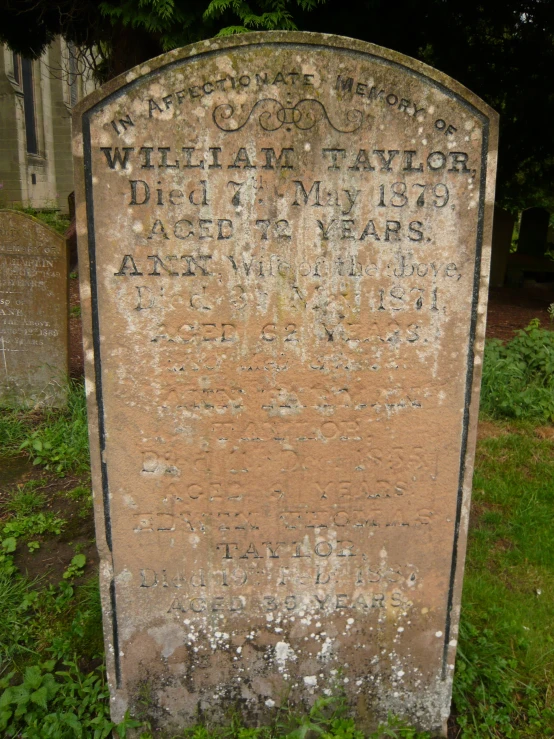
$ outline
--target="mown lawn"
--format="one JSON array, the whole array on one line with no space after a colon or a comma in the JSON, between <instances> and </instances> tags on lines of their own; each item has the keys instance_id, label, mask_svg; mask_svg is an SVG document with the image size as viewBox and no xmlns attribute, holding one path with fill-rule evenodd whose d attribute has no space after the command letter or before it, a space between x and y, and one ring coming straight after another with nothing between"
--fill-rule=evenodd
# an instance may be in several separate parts
<instances>
[{"instance_id":1,"label":"mown lawn","mask_svg":"<svg viewBox=\"0 0 554 739\"><path fill-rule=\"evenodd\" d=\"M461 737L554 737L554 495L554 426L534 427L530 425L486 422L481 424L481 438L477 450L468 551L464 584L461 631L454 688L454 705L458 723L462 728Z\"/></svg>"}]
</instances>

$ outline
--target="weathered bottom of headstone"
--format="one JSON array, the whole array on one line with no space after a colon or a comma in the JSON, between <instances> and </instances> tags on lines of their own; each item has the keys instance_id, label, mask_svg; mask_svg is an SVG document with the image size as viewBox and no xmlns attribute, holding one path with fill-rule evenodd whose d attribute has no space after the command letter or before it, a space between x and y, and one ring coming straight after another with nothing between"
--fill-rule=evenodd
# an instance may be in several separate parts
<instances>
[{"instance_id":1,"label":"weathered bottom of headstone","mask_svg":"<svg viewBox=\"0 0 554 739\"><path fill-rule=\"evenodd\" d=\"M137 716L146 717L158 730L171 732L206 720L211 724L228 724L231 715L239 713L246 725L270 724L275 719L275 709L283 706L300 713L309 709L317 699L331 696L344 697L361 730L372 731L389 716L398 717L436 736L445 736L444 729L450 706L451 678L424 672L421 659L414 658L402 644L404 618L397 619L380 605L369 615L355 614L352 610L331 619L323 612L301 608L294 614L286 611L285 598L280 609L267 613L264 619L240 616L223 619L208 611L206 598L200 596L188 601L194 610L206 608L205 619L193 618L186 614L174 623L161 621L127 640L125 651L125 666L135 678L128 682L125 691L116 690L112 710L114 720L121 720L126 710ZM233 606L233 598L216 597L216 606ZM360 593L356 596L358 603L371 603L371 595ZM173 601L176 609L185 608L184 598ZM338 594L339 602L346 606L346 596ZM240 609L240 599L237 595L235 605ZM290 605L297 596L288 596Z\"/></svg>"}]
</instances>

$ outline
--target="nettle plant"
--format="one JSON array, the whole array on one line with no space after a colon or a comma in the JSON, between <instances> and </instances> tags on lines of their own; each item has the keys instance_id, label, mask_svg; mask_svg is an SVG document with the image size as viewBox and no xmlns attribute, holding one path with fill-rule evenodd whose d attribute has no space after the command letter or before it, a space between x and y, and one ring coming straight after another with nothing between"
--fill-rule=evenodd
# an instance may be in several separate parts
<instances>
[{"instance_id":1,"label":"nettle plant","mask_svg":"<svg viewBox=\"0 0 554 739\"><path fill-rule=\"evenodd\" d=\"M482 387L481 408L484 413L493 417L508 417L548 422L554 421L554 332L541 328L538 319L533 319L525 329L518 331L514 339L504 344L496 339L487 342L485 348Z\"/></svg>"}]
</instances>

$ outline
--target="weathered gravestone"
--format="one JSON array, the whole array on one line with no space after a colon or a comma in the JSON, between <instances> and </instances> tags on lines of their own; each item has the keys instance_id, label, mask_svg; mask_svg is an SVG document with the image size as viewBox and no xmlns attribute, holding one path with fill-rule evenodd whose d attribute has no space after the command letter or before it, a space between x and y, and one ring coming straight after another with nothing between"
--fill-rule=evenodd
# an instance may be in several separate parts
<instances>
[{"instance_id":1,"label":"weathered gravestone","mask_svg":"<svg viewBox=\"0 0 554 739\"><path fill-rule=\"evenodd\" d=\"M491 248L490 283L490 287L503 287L506 274L508 256L510 252L515 221L515 216L511 213L495 205L493 220L493 228Z\"/></svg>"},{"instance_id":2,"label":"weathered gravestone","mask_svg":"<svg viewBox=\"0 0 554 739\"><path fill-rule=\"evenodd\" d=\"M282 701L297 703L343 688L361 721L370 726L390 712L439 731L449 711L467 525L483 339L497 138L496 115L469 91L433 69L393 52L348 39L308 34L272 33L213 40L167 54L121 77L87 98L76 113L77 209L94 479L109 671L115 719L147 695L151 717L162 726L195 722L198 710L216 720L237 703L249 720L263 719Z\"/></svg>"},{"instance_id":3,"label":"weathered gravestone","mask_svg":"<svg viewBox=\"0 0 554 739\"><path fill-rule=\"evenodd\" d=\"M530 255L537 257L544 257L544 253L547 245L547 238L550 216L549 212L543 208L535 207L523 211L520 227L518 243L518 253Z\"/></svg>"},{"instance_id":4,"label":"weathered gravestone","mask_svg":"<svg viewBox=\"0 0 554 739\"><path fill-rule=\"evenodd\" d=\"M17 211L0 209L0 405L60 405L65 401L68 367L68 267L65 241L63 237L36 219Z\"/></svg>"}]
</instances>

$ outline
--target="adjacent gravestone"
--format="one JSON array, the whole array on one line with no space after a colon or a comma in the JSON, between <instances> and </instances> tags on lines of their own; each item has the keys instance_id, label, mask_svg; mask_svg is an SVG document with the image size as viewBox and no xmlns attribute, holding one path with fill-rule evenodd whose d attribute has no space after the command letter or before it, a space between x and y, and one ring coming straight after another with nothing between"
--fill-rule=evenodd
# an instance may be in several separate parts
<instances>
[{"instance_id":1,"label":"adjacent gravestone","mask_svg":"<svg viewBox=\"0 0 554 739\"><path fill-rule=\"evenodd\" d=\"M89 96L76 111L77 211L97 524L113 717L118 719L148 696L148 713L157 726L190 725L203 713L217 721L235 704L251 722L268 718L276 704L300 704L343 688L362 723L372 726L391 711L432 730L442 730L450 705L475 438L494 190L497 115L470 92L439 72L402 55L350 39L299 33L253 33L179 49L139 67Z\"/></svg>"},{"instance_id":2,"label":"adjacent gravestone","mask_svg":"<svg viewBox=\"0 0 554 739\"><path fill-rule=\"evenodd\" d=\"M536 207L525 210L522 215L518 243L518 253L539 257L544 257L547 244L547 238L550 216L549 212L542 208Z\"/></svg>"},{"instance_id":3,"label":"adjacent gravestone","mask_svg":"<svg viewBox=\"0 0 554 739\"><path fill-rule=\"evenodd\" d=\"M494 211L491 255L490 282L490 287L502 287L505 281L508 256L510 252L515 221L514 215L507 211L495 205Z\"/></svg>"},{"instance_id":4,"label":"adjacent gravestone","mask_svg":"<svg viewBox=\"0 0 554 739\"><path fill-rule=\"evenodd\" d=\"M0 209L0 405L59 405L65 403L68 369L68 271L65 239L35 218L16 211Z\"/></svg>"},{"instance_id":5,"label":"adjacent gravestone","mask_svg":"<svg viewBox=\"0 0 554 739\"><path fill-rule=\"evenodd\" d=\"M64 235L66 240L69 259L70 271L77 271L78 267L77 237L76 230L75 207L75 193L71 192L68 197L68 208L70 223Z\"/></svg>"}]
</instances>

